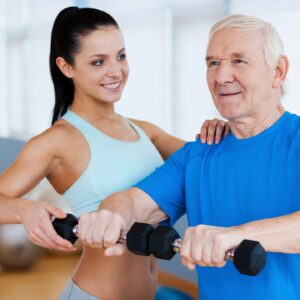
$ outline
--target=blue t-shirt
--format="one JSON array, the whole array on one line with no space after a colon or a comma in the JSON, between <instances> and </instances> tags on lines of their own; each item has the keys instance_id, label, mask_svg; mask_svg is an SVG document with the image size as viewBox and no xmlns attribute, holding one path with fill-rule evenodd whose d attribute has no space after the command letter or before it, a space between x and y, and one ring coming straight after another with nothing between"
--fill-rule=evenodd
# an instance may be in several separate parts
<instances>
[{"instance_id":1,"label":"blue t-shirt","mask_svg":"<svg viewBox=\"0 0 300 300\"><path fill-rule=\"evenodd\" d=\"M136 186L151 196L170 218L172 224L183 214L187 213L188 222L190 226L201 224L226 227L238 225L256 220L275 217L292 213L300 209L300 117L286 112L275 124L261 133L253 137L245 139L238 139L232 134L227 135L219 145L202 144L199 140L187 144L169 158L167 162L150 175L140 182ZM266 299L300 299L300 255L296 254L268 253L266 266L259 275L253 277L240 274L229 261L224 268L203 267L197 266L200 299L208 300L223 299L249 299L253 300Z\"/></svg>"}]
</instances>

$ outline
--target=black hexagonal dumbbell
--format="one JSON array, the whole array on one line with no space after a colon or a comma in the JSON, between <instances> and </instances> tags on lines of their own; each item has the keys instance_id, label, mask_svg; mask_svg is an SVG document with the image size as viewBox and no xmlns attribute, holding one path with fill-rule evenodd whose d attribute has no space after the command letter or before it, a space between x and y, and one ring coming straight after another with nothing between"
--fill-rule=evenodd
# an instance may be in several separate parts
<instances>
[{"instance_id":1,"label":"black hexagonal dumbbell","mask_svg":"<svg viewBox=\"0 0 300 300\"><path fill-rule=\"evenodd\" d=\"M258 241L248 240L243 240L239 245L234 251L233 259L231 259L233 263L238 270L241 274L252 275L257 275L264 268L266 261L266 252L262 246Z\"/></svg>"},{"instance_id":2,"label":"black hexagonal dumbbell","mask_svg":"<svg viewBox=\"0 0 300 300\"><path fill-rule=\"evenodd\" d=\"M153 225L142 223L134 223L126 235L126 237L120 237L119 243L126 243L128 250L134 253L134 254L147 256L151 254L149 251L149 238L154 229ZM55 219L52 223L54 228L58 235L69 241L74 244L78 238L77 236L77 232L78 218L68 213L66 219Z\"/></svg>"},{"instance_id":3,"label":"black hexagonal dumbbell","mask_svg":"<svg viewBox=\"0 0 300 300\"><path fill-rule=\"evenodd\" d=\"M259 242L255 241L247 240L243 240L237 248L226 253L226 259L232 260L234 265L238 271L242 274L251 275L256 275L262 270L265 265L266 261L266 253L264 249ZM168 260L172 258L176 253L180 251L181 240L178 233L174 228L166 226L160 225L153 231L150 237L149 246L149 250L155 257Z\"/></svg>"},{"instance_id":4,"label":"black hexagonal dumbbell","mask_svg":"<svg viewBox=\"0 0 300 300\"><path fill-rule=\"evenodd\" d=\"M180 237L180 236L177 231L173 228L172 227L159 225L155 229L152 233L150 237L149 246L149 250L155 257L166 260L170 260L177 252L177 248L174 248L175 243L179 241Z\"/></svg>"},{"instance_id":5,"label":"black hexagonal dumbbell","mask_svg":"<svg viewBox=\"0 0 300 300\"><path fill-rule=\"evenodd\" d=\"M77 235L76 227L78 224L78 218L71 214L67 214L67 217L63 219L59 219L55 218L52 224L57 234L74 244L78 238Z\"/></svg>"},{"instance_id":6,"label":"black hexagonal dumbbell","mask_svg":"<svg viewBox=\"0 0 300 300\"><path fill-rule=\"evenodd\" d=\"M126 235L126 243L128 250L137 255L149 256L151 253L149 250L149 243L150 237L153 231L154 231L154 227L152 225L143 223L134 223Z\"/></svg>"}]
</instances>

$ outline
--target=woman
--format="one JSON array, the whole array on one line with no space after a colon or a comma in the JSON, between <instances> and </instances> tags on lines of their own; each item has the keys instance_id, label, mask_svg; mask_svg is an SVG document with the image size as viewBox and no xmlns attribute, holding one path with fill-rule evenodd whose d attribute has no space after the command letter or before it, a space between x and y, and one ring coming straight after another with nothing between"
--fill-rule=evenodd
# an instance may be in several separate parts
<instances>
[{"instance_id":1,"label":"woman","mask_svg":"<svg viewBox=\"0 0 300 300\"><path fill-rule=\"evenodd\" d=\"M56 235L50 221L52 217L64 218L65 214L60 210L44 202L36 203L20 198L34 187L42 178L46 177L58 193L62 194L77 216L97 209L99 202L113 192L126 188L145 176L158 166L173 152L183 146L185 142L169 135L154 125L146 122L126 119L115 112L114 103L119 100L128 77L128 66L123 38L116 21L106 13L95 9L70 7L61 11L54 22L51 39L50 66L55 92L55 103L52 123L52 127L28 142L14 164L0 176L0 209L3 213L1 223L23 223L29 238L35 243L43 247L68 251L76 250L72 244ZM72 280L60 299L153 299L156 285L156 265L153 258L136 256L128 252L121 257L105 257L102 251L84 245L83 253ZM212 132L221 133L224 127L224 122L205 123L203 137Z\"/></svg>"}]
</instances>

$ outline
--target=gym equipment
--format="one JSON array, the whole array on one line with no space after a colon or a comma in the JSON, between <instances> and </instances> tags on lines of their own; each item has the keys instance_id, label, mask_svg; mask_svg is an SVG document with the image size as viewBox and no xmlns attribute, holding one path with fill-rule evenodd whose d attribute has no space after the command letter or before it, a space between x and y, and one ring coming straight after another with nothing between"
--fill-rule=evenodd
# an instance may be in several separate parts
<instances>
[{"instance_id":1,"label":"gym equipment","mask_svg":"<svg viewBox=\"0 0 300 300\"><path fill-rule=\"evenodd\" d=\"M69 241L73 244L75 243L78 238L77 236L77 232L78 218L71 214L67 214L67 217L63 219L59 219L55 218L52 223L54 228L58 235Z\"/></svg>"},{"instance_id":2,"label":"gym equipment","mask_svg":"<svg viewBox=\"0 0 300 300\"><path fill-rule=\"evenodd\" d=\"M238 271L242 274L255 276L264 268L266 261L266 252L260 243L256 241L248 240L243 240L236 249L230 250L226 253L225 260L231 260ZM172 258L176 253L180 252L181 243L182 241L179 237L179 235L175 229L171 227L167 226L159 225L152 233L150 237L149 244L149 251L156 257L162 259L168 260Z\"/></svg>"},{"instance_id":3,"label":"gym equipment","mask_svg":"<svg viewBox=\"0 0 300 300\"><path fill-rule=\"evenodd\" d=\"M170 260L175 254L179 252L180 248L180 241L181 243L180 237L178 233L174 228L167 226L159 225L151 235L149 241L149 250L155 257L166 260Z\"/></svg>"},{"instance_id":4,"label":"gym equipment","mask_svg":"<svg viewBox=\"0 0 300 300\"><path fill-rule=\"evenodd\" d=\"M137 255L150 256L148 255L152 254L149 248L149 238L152 234L155 229L152 225L143 223L134 223L133 225L128 232L126 236L126 239L123 239L122 242L126 242L127 248L128 250Z\"/></svg>"},{"instance_id":5,"label":"gym equipment","mask_svg":"<svg viewBox=\"0 0 300 300\"><path fill-rule=\"evenodd\" d=\"M25 230L23 226L18 224L9 224L5 225L0 225L0 265L5 269L24 269L30 267L34 263L45 253L44 249L34 244L28 240Z\"/></svg>"},{"instance_id":6,"label":"gym equipment","mask_svg":"<svg viewBox=\"0 0 300 300\"><path fill-rule=\"evenodd\" d=\"M161 259L170 260L174 255L180 251L181 241L180 236L174 228L168 226L160 225L155 228L151 225L142 223L135 223L130 229L125 237L119 239L119 242L126 243L128 250L138 255L148 255L152 254L156 257ZM236 268L241 274L252 275L256 275L264 268L266 261L266 252L259 242L244 239L236 249L228 251L225 258L227 260L231 260ZM54 228L59 235L73 243L77 240L77 229L78 219L72 215L68 214L66 219L54 219L53 224Z\"/></svg>"},{"instance_id":7,"label":"gym equipment","mask_svg":"<svg viewBox=\"0 0 300 300\"><path fill-rule=\"evenodd\" d=\"M121 243L126 243L128 250L134 253L134 254L148 256L152 253L149 252L149 238L154 229L153 225L141 223L135 223L131 228L125 237L120 238L119 241ZM55 219L52 223L54 228L58 235L69 241L74 244L78 238L77 235L77 229L76 225L78 224L78 218L71 214L67 214L67 217L64 219Z\"/></svg>"}]
</instances>

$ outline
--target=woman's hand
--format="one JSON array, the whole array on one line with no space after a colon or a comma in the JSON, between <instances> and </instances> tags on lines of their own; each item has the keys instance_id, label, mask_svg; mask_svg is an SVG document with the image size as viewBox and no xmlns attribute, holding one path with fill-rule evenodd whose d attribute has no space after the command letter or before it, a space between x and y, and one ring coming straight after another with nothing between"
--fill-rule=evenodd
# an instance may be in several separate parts
<instances>
[{"instance_id":1,"label":"woman's hand","mask_svg":"<svg viewBox=\"0 0 300 300\"><path fill-rule=\"evenodd\" d=\"M73 251L77 249L68 241L60 237L55 231L52 225L51 221L52 217L62 219L66 217L66 215L63 211L58 208L51 205L45 202L34 202L25 200L20 209L20 213L21 221L24 226L26 232L30 241L42 247L52 249L64 251Z\"/></svg>"},{"instance_id":2,"label":"woman's hand","mask_svg":"<svg viewBox=\"0 0 300 300\"><path fill-rule=\"evenodd\" d=\"M217 144L229 133L230 129L228 122L226 122L222 120L217 119L213 119L211 120L206 120L203 124L200 131L200 134L197 135L197 137L200 137L202 143L206 143L210 145L214 143Z\"/></svg>"}]
</instances>

